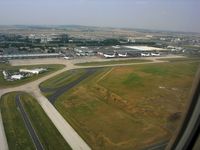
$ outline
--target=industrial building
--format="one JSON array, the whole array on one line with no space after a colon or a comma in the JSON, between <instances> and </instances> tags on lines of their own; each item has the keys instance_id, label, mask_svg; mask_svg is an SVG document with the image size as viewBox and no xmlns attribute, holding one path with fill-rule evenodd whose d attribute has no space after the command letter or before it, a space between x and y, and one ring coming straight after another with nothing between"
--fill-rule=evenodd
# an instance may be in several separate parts
<instances>
[{"instance_id":1,"label":"industrial building","mask_svg":"<svg viewBox=\"0 0 200 150\"><path fill-rule=\"evenodd\" d=\"M36 68L34 69L19 69L19 71L11 72L13 71L7 71L3 70L2 72L5 80L10 81L21 80L21 79L33 76L35 73L36 75L41 73L45 71L47 71L47 69L45 68Z\"/></svg>"},{"instance_id":2,"label":"industrial building","mask_svg":"<svg viewBox=\"0 0 200 150\"><path fill-rule=\"evenodd\" d=\"M18 54L10 55L4 54L6 55L0 55L0 59L12 59L27 58L45 58L58 57L62 57L63 55L64 54L56 53L42 53L40 54Z\"/></svg>"},{"instance_id":3,"label":"industrial building","mask_svg":"<svg viewBox=\"0 0 200 150\"><path fill-rule=\"evenodd\" d=\"M34 74L38 74L43 72L47 70L48 69L42 68L38 68L34 69L20 69L19 72L30 73Z\"/></svg>"}]
</instances>

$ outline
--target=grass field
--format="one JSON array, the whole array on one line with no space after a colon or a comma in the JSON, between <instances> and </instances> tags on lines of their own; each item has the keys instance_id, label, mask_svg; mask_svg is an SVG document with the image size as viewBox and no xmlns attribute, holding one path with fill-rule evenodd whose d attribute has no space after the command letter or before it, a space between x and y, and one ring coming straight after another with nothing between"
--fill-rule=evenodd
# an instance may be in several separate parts
<instances>
[{"instance_id":1,"label":"grass field","mask_svg":"<svg viewBox=\"0 0 200 150\"><path fill-rule=\"evenodd\" d=\"M183 58L163 58L158 60L163 60L171 62L183 62L187 61L188 62L189 61L194 62L195 61L200 62L200 57L187 57Z\"/></svg>"},{"instance_id":2,"label":"grass field","mask_svg":"<svg viewBox=\"0 0 200 150\"><path fill-rule=\"evenodd\" d=\"M34 98L29 95L25 93L20 93L21 101L25 109L25 110L28 114L34 128L44 148L44 149L55 150L53 149L63 150L67 150L71 149L60 134L48 117L40 106ZM16 107L15 101L15 97L17 93L18 92L12 92L14 93L10 93L3 96L0 107L1 109L3 120L4 125L9 146L10 149L34 149L32 142L25 127L21 116L19 112Z\"/></svg>"},{"instance_id":3,"label":"grass field","mask_svg":"<svg viewBox=\"0 0 200 150\"><path fill-rule=\"evenodd\" d=\"M94 74L79 84L79 85L60 96L55 103L56 108L73 127L86 141L93 149L139 149L144 148L161 141L169 140L172 136L179 123L184 110L195 73L199 65L199 62L193 61L193 62L185 60L186 61L156 64L152 64L128 66L109 68L102 68ZM54 84L48 84L48 87L54 87Z\"/></svg>"},{"instance_id":4,"label":"grass field","mask_svg":"<svg viewBox=\"0 0 200 150\"><path fill-rule=\"evenodd\" d=\"M78 63L74 65L83 66L95 66L106 65L119 64L134 63L151 62L149 61L151 60L139 59L128 59L124 60L125 59L121 60L114 60L106 61L96 62L92 62Z\"/></svg>"},{"instance_id":5,"label":"grass field","mask_svg":"<svg viewBox=\"0 0 200 150\"><path fill-rule=\"evenodd\" d=\"M9 87L17 86L33 81L38 79L39 78L56 71L63 68L65 66L63 65L42 65L26 66L11 66L8 64L0 64L0 88L4 88ZM21 80L11 81L7 81L4 79L2 71L4 70L17 71L18 71L19 68L25 68L29 69L33 68L37 68L39 67L43 67L48 69L48 71L40 74L38 75L34 75L31 77L26 78Z\"/></svg>"},{"instance_id":6,"label":"grass field","mask_svg":"<svg viewBox=\"0 0 200 150\"><path fill-rule=\"evenodd\" d=\"M25 149L30 150L34 150L35 148L30 137L28 132L27 131L24 123L20 113L17 108L15 103L15 99L16 93L10 93L3 96L0 102L0 108L1 110L4 127L8 143L8 145L10 150L20 150Z\"/></svg>"}]
</instances>

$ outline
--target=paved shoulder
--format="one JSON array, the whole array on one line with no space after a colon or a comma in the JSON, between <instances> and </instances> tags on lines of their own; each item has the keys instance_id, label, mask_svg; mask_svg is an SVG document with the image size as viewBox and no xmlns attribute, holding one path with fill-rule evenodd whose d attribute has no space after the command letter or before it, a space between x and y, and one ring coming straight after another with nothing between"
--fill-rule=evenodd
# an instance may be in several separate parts
<instances>
[{"instance_id":1,"label":"paved shoulder","mask_svg":"<svg viewBox=\"0 0 200 150\"><path fill-rule=\"evenodd\" d=\"M34 90L32 93L35 98L37 99L41 106L55 126L72 149L77 150L90 150L91 148L89 146L78 134L71 126L63 117L55 108L49 101L48 99L41 94L39 88L38 90Z\"/></svg>"}]
</instances>

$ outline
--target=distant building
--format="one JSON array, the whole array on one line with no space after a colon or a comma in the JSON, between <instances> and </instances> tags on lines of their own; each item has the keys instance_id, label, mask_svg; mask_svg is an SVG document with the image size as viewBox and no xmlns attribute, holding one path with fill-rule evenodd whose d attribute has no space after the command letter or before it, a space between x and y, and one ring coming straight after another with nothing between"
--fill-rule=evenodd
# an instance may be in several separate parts
<instances>
[{"instance_id":1,"label":"distant building","mask_svg":"<svg viewBox=\"0 0 200 150\"><path fill-rule=\"evenodd\" d=\"M31 69L33 70L27 69L20 69L19 72L30 73L34 74L38 74L47 70L43 68L37 68L35 69Z\"/></svg>"},{"instance_id":2,"label":"distant building","mask_svg":"<svg viewBox=\"0 0 200 150\"><path fill-rule=\"evenodd\" d=\"M38 54L18 54L14 55L16 54L10 55L0 55L1 60L3 58L10 59L25 58L45 58L58 57L62 57L63 55L59 53L42 53Z\"/></svg>"},{"instance_id":3,"label":"distant building","mask_svg":"<svg viewBox=\"0 0 200 150\"><path fill-rule=\"evenodd\" d=\"M134 49L132 50L146 51L163 51L166 49L156 47L148 46L124 46L125 48Z\"/></svg>"}]
</instances>

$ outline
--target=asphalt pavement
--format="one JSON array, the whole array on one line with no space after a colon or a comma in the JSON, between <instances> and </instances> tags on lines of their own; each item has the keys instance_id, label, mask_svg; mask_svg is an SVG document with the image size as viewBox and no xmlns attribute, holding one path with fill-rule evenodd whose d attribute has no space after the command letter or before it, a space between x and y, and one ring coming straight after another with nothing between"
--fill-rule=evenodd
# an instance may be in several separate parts
<instances>
[{"instance_id":1,"label":"asphalt pavement","mask_svg":"<svg viewBox=\"0 0 200 150\"><path fill-rule=\"evenodd\" d=\"M66 85L59 88L55 90L55 92L50 96L48 98L51 103L54 104L56 100L59 96L63 94L69 90L74 87L82 81L89 77L90 75L94 74L97 70L97 68L86 68L88 69L84 69L86 70L85 74L82 75L82 76Z\"/></svg>"},{"instance_id":2,"label":"asphalt pavement","mask_svg":"<svg viewBox=\"0 0 200 150\"><path fill-rule=\"evenodd\" d=\"M33 127L29 118L29 117L25 111L22 104L21 105L20 99L20 95L17 95L16 98L15 97L17 107L18 107L23 119L27 129L32 140L37 150L43 150L43 147Z\"/></svg>"}]
</instances>

